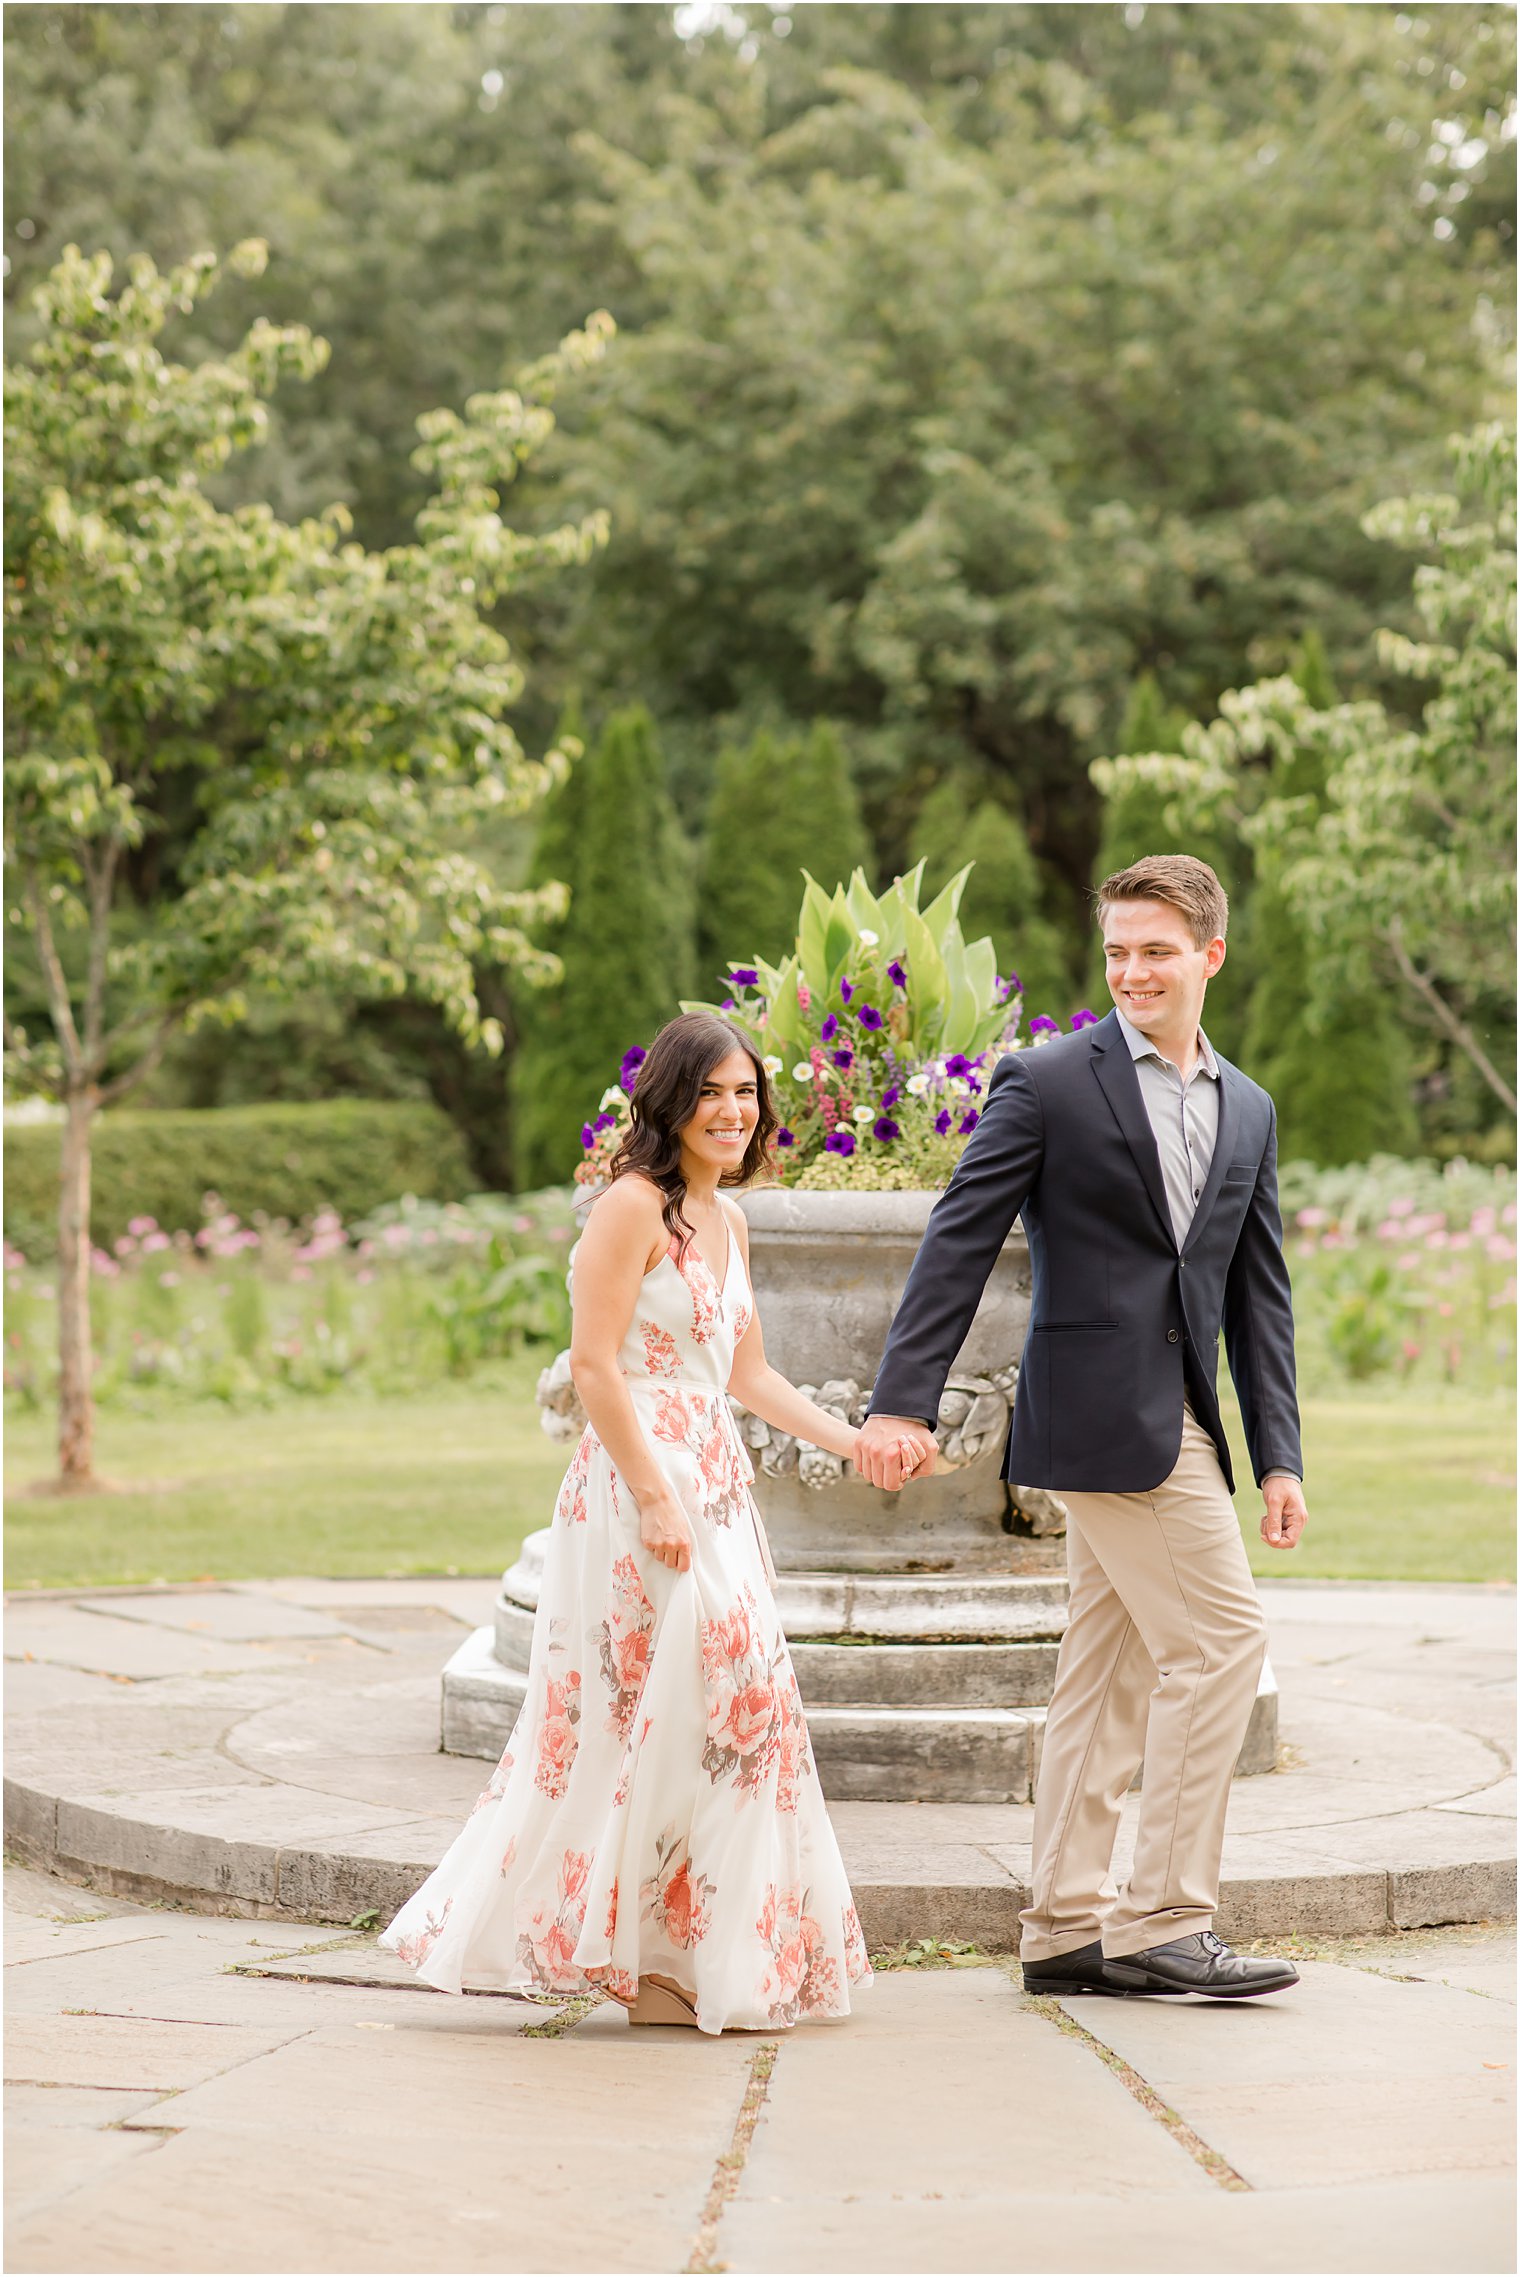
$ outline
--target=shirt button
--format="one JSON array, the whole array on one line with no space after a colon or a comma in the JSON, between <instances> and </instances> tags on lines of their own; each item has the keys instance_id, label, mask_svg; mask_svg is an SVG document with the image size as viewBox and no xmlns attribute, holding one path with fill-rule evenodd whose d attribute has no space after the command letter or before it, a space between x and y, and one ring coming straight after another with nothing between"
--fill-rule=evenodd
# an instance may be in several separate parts
<instances>
[{"instance_id":1,"label":"shirt button","mask_svg":"<svg viewBox=\"0 0 1520 2277\"><path fill-rule=\"evenodd\" d=\"M1179 1331L1174 1328L1167 1331L1167 1341L1174 1344L1179 1341Z\"/></svg>"}]
</instances>

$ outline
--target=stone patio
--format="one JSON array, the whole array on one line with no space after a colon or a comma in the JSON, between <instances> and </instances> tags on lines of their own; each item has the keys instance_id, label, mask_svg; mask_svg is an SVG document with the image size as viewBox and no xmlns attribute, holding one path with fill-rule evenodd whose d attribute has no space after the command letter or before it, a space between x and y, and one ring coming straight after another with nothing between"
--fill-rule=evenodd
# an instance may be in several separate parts
<instances>
[{"instance_id":1,"label":"stone patio","mask_svg":"<svg viewBox=\"0 0 1520 2277\"><path fill-rule=\"evenodd\" d=\"M613 2007L434 1994L352 1932L307 1924L210 1918L85 1894L21 1867L6 1872L8 2270L15 2272L1009 2272L1495 2272L1513 2269L1513 1941L1501 1930L1417 1932L1299 1950L1300 1988L1262 2003L1025 2000L1011 1964L879 1973L846 2022L771 2038L634 2031Z\"/></svg>"},{"instance_id":2,"label":"stone patio","mask_svg":"<svg viewBox=\"0 0 1520 2277\"><path fill-rule=\"evenodd\" d=\"M481 1762L438 1753L440 1669L464 1638L489 1622L499 1583L491 1579L302 1580L17 1597L9 1602L6 1830L13 1855L101 1892L163 1898L207 1912L347 1924L370 1910L388 1917L438 1860L485 1781ZM1359 1935L1426 1925L1513 1919L1515 1896L1513 1737L1514 1591L1497 1587L1280 1583L1263 1586L1280 1695L1280 1768L1234 1785L1219 1929L1228 1936ZM1028 1875L1031 1810L1028 1805L850 1802L833 1810L869 1942L877 1948L926 1937L973 1941L992 1953L1013 1948Z\"/></svg>"}]
</instances>

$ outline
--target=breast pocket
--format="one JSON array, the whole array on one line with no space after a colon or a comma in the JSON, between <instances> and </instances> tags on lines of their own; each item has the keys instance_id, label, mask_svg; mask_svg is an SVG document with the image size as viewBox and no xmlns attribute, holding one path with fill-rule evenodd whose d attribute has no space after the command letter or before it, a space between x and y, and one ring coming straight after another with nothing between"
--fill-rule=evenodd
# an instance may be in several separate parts
<instances>
[{"instance_id":1,"label":"breast pocket","mask_svg":"<svg viewBox=\"0 0 1520 2277\"><path fill-rule=\"evenodd\" d=\"M1224 1178L1224 1184L1241 1183L1255 1180L1258 1174L1258 1165L1251 1163L1236 1163L1227 1167Z\"/></svg>"}]
</instances>

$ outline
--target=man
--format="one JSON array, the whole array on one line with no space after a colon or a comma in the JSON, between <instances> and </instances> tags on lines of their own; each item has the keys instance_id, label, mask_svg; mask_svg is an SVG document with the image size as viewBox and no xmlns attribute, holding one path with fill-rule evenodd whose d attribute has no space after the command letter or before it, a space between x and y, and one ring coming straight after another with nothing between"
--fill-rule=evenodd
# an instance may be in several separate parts
<instances>
[{"instance_id":1,"label":"man","mask_svg":"<svg viewBox=\"0 0 1520 2277\"><path fill-rule=\"evenodd\" d=\"M1234 1482L1215 1389L1221 1326L1272 1547L1293 1548L1305 1523L1290 1293L1276 1193L1275 1111L1268 1094L1213 1051L1199 1024L1207 985L1226 959L1227 898L1210 866L1189 856L1156 856L1108 877L1097 898L1114 1013L1069 1037L997 1061L978 1126L930 1219L890 1332L857 1456L860 1473L890 1491L934 1468L933 1423L945 1381L1015 1215L1025 1221L1034 1295L1005 1466L1008 1479L1057 1491L1067 1502L1070 1606L1043 1743L1035 1813L1031 1904L1021 1917L1023 1977L1030 1991L1242 1995L1278 1991L1299 1981L1286 1962L1240 1958L1213 1935L1226 1805L1265 1655L1264 1623L1230 1497ZM1109 1871L1122 1802L1144 1759L1134 1865L1122 1892Z\"/></svg>"}]
</instances>

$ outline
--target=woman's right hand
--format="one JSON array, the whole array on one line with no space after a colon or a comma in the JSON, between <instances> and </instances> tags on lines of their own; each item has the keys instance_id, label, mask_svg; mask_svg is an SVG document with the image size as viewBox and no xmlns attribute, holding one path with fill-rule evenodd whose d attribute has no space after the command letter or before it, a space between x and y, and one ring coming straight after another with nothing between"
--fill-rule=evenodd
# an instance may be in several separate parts
<instances>
[{"instance_id":1,"label":"woman's right hand","mask_svg":"<svg viewBox=\"0 0 1520 2277\"><path fill-rule=\"evenodd\" d=\"M678 1572L688 1571L691 1560L691 1537L689 1523L677 1497L667 1488L639 1502L640 1530L642 1544L660 1561Z\"/></svg>"}]
</instances>

